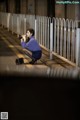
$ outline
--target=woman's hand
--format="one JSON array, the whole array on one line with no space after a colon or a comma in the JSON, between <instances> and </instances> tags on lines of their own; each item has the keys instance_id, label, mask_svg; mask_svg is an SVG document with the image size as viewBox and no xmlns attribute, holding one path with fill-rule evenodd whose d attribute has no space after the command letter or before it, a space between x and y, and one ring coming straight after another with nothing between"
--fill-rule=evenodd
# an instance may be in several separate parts
<instances>
[{"instance_id":1,"label":"woman's hand","mask_svg":"<svg viewBox=\"0 0 80 120\"><path fill-rule=\"evenodd\" d=\"M22 37L21 42L24 42L23 38Z\"/></svg>"},{"instance_id":2,"label":"woman's hand","mask_svg":"<svg viewBox=\"0 0 80 120\"><path fill-rule=\"evenodd\" d=\"M26 35L22 35L22 38L25 43L26 41Z\"/></svg>"}]
</instances>

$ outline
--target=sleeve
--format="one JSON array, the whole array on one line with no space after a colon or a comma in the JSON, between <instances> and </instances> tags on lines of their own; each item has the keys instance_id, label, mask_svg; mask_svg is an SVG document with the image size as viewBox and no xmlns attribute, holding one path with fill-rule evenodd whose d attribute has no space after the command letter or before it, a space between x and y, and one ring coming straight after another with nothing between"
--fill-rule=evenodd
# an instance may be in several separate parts
<instances>
[{"instance_id":1,"label":"sleeve","mask_svg":"<svg viewBox=\"0 0 80 120\"><path fill-rule=\"evenodd\" d=\"M23 41L22 43L21 41L21 45L24 49L25 48L29 49L32 43L32 41L28 41L27 43Z\"/></svg>"},{"instance_id":2,"label":"sleeve","mask_svg":"<svg viewBox=\"0 0 80 120\"><path fill-rule=\"evenodd\" d=\"M21 46L24 48L26 48L26 43L25 42L21 42Z\"/></svg>"}]
</instances>

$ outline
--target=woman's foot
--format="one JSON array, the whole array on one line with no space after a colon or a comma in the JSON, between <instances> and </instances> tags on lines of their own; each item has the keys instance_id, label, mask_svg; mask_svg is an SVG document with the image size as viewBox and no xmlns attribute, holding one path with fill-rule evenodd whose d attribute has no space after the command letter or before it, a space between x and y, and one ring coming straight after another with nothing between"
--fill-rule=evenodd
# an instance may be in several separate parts
<instances>
[{"instance_id":1,"label":"woman's foot","mask_svg":"<svg viewBox=\"0 0 80 120\"><path fill-rule=\"evenodd\" d=\"M38 61L37 60L33 60L28 63L30 64L34 64Z\"/></svg>"}]
</instances>

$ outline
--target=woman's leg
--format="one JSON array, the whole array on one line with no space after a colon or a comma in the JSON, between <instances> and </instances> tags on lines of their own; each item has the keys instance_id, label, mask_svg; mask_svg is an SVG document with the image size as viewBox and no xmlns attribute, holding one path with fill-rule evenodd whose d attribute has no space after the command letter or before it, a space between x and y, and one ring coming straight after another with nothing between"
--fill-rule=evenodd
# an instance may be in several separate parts
<instances>
[{"instance_id":1,"label":"woman's leg","mask_svg":"<svg viewBox=\"0 0 80 120\"><path fill-rule=\"evenodd\" d=\"M28 50L25 49L23 50L24 54L25 54L33 60L34 60L34 59L31 52Z\"/></svg>"}]
</instances>

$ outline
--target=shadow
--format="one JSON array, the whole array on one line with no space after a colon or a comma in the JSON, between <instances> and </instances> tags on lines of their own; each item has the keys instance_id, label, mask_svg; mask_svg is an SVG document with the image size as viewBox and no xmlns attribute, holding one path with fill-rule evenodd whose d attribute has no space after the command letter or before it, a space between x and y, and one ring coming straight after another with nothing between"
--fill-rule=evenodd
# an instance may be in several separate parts
<instances>
[{"instance_id":1,"label":"shadow","mask_svg":"<svg viewBox=\"0 0 80 120\"><path fill-rule=\"evenodd\" d=\"M31 64L28 62L22 64L27 65L45 65L42 63L37 63L39 62L32 64Z\"/></svg>"},{"instance_id":2,"label":"shadow","mask_svg":"<svg viewBox=\"0 0 80 120\"><path fill-rule=\"evenodd\" d=\"M15 56L15 53L10 49L12 48L9 48L5 42L0 38L0 56Z\"/></svg>"}]
</instances>

